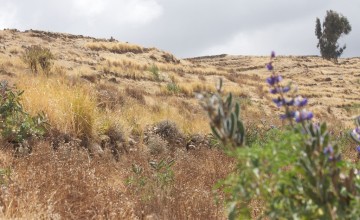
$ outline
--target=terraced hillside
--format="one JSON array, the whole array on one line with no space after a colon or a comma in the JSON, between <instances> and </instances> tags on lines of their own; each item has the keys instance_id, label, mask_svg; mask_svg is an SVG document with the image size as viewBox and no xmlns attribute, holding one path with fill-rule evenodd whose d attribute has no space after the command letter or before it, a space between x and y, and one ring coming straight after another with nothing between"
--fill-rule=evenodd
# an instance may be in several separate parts
<instances>
[{"instance_id":1,"label":"terraced hillside","mask_svg":"<svg viewBox=\"0 0 360 220\"><path fill-rule=\"evenodd\" d=\"M310 103L311 109L315 111L317 120L325 120L329 119L336 124L341 121L348 125L353 124L353 117L360 113L359 109L360 105L360 92L359 88L360 82L360 58L354 58L340 59L338 65L315 56L278 56L275 62L276 69L284 78L293 83L293 87L297 87L300 95L310 98ZM264 82L268 74L264 67L269 57L232 56L228 55L219 55L221 56L191 58L191 63L212 66L220 70L227 72L226 78L231 81L238 83L241 89L247 91L252 100L260 105L269 105L267 95L263 95L262 90L268 91ZM271 111L265 111L265 114L270 114L276 109L271 109Z\"/></svg>"},{"instance_id":2,"label":"terraced hillside","mask_svg":"<svg viewBox=\"0 0 360 220\"><path fill-rule=\"evenodd\" d=\"M232 92L241 105L241 116L250 135L256 136L282 124L279 110L273 103L266 80L269 74L265 67L269 57L220 55L185 59L179 59L170 53L154 48L148 48L112 39L100 39L75 35L31 30L23 32L15 30L0 31L0 81L6 80L15 90L23 90L21 101L25 111L32 115L43 112L49 124L46 134L40 138L32 138L21 144L1 139L0 162L0 219L24 218L32 219L226 219L223 194L213 189L215 184L235 169L235 161L221 150L210 136L208 118L195 96L198 92L215 92L215 85L221 77L224 81L225 93ZM329 120L332 130L338 134L351 127L353 117L360 114L360 58L340 59L338 65L316 57L277 56L274 65L276 69L303 96L309 98L309 107L318 121ZM24 54L34 44L50 50L53 55L50 71L32 71L30 65L24 61ZM252 209L254 218L261 208L261 204L254 201Z\"/></svg>"}]
</instances>

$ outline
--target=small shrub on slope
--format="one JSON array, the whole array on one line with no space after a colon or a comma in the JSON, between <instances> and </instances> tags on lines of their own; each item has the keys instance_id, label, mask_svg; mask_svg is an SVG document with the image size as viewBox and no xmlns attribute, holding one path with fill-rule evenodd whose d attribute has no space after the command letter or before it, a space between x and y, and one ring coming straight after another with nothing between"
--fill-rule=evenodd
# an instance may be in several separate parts
<instances>
[{"instance_id":1,"label":"small shrub on slope","mask_svg":"<svg viewBox=\"0 0 360 220\"><path fill-rule=\"evenodd\" d=\"M53 54L51 53L50 49L37 45L33 45L31 46L26 48L22 58L25 63L29 66L32 72L37 73L39 72L39 68L42 68L41 69L45 75L49 75L52 64L52 62L51 62L54 58Z\"/></svg>"},{"instance_id":2,"label":"small shrub on slope","mask_svg":"<svg viewBox=\"0 0 360 220\"><path fill-rule=\"evenodd\" d=\"M46 125L47 125L45 117L43 114L39 114L33 117L24 111L23 107L20 102L23 91L18 91L14 88L10 87L7 81L0 81L0 129L2 138L6 141L16 144L21 144L26 140L32 137L38 136L42 136L46 131Z\"/></svg>"}]
</instances>

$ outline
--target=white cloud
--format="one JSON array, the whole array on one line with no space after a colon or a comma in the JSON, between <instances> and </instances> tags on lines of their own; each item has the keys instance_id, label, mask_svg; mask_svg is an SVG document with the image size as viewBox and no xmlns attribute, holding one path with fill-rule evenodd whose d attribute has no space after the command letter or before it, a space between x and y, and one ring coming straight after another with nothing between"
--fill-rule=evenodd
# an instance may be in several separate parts
<instances>
[{"instance_id":1,"label":"white cloud","mask_svg":"<svg viewBox=\"0 0 360 220\"><path fill-rule=\"evenodd\" d=\"M1 5L0 12L0 28L2 29L16 26L16 17L17 11L15 5L11 4L13 3L8 2Z\"/></svg>"},{"instance_id":2,"label":"white cloud","mask_svg":"<svg viewBox=\"0 0 360 220\"><path fill-rule=\"evenodd\" d=\"M104 12L107 2L108 1L98 0L74 0L73 3L73 13L82 16L93 16L101 14L103 12Z\"/></svg>"},{"instance_id":3,"label":"white cloud","mask_svg":"<svg viewBox=\"0 0 360 220\"><path fill-rule=\"evenodd\" d=\"M80 19L85 19L89 25L108 22L109 25L126 25L139 26L144 25L151 22L155 19L161 16L163 9L161 5L155 0L120 0L116 1L108 0L75 0L73 3L73 8L72 14Z\"/></svg>"},{"instance_id":4,"label":"white cloud","mask_svg":"<svg viewBox=\"0 0 360 220\"><path fill-rule=\"evenodd\" d=\"M161 5L155 1L153 0L135 0L131 1L127 1L125 4L125 1L123 7L120 7L119 10L117 18L119 22L133 23L143 25L150 22L155 19L161 16L163 9Z\"/></svg>"},{"instance_id":5,"label":"white cloud","mask_svg":"<svg viewBox=\"0 0 360 220\"><path fill-rule=\"evenodd\" d=\"M310 16L300 18L295 20L290 20L273 24L270 24L265 27L249 30L242 30L236 33L232 38L228 39L221 43L209 47L200 53L202 55L216 54L223 53L230 54L253 55L267 55L273 50L282 55L317 55L319 53L316 47L316 38L314 33L315 23L315 16L309 15Z\"/></svg>"}]
</instances>

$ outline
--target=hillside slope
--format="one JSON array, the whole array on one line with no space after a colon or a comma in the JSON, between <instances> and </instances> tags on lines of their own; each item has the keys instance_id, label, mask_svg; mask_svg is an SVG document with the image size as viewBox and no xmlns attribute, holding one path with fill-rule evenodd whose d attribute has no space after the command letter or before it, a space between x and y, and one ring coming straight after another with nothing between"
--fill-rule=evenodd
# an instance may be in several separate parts
<instances>
[{"instance_id":1,"label":"hillside slope","mask_svg":"<svg viewBox=\"0 0 360 220\"><path fill-rule=\"evenodd\" d=\"M146 48L113 39L99 39L75 35L31 30L23 32L15 30L0 31L0 80L6 80L17 89L24 90L21 103L31 116L44 111L50 125L44 139L30 139L26 144L33 150L20 155L18 148L15 152L16 144L1 140L0 163L0 218L57 219L227 219L222 192L217 195L218 202L214 202L214 185L235 169L235 161L221 150L211 136L207 116L194 95L199 92L215 92L215 85L221 77L224 81L225 93L232 92L241 105L241 115L250 136L257 137L275 127L280 127L283 123L279 118L280 111L273 103L266 80L270 73L264 68L270 57L221 55L182 59L178 59L170 53L154 48ZM352 118L360 113L360 58L340 59L338 65L317 57L278 56L274 63L276 70L303 96L309 98L309 109L314 112L315 121L328 121L331 129L335 135L341 134L353 125ZM50 50L54 57L53 64L48 74L41 71L34 73L22 58L25 50L33 45L39 45ZM251 204L253 218L261 211L261 204L257 200ZM349 154L355 155L352 148Z\"/></svg>"}]
</instances>

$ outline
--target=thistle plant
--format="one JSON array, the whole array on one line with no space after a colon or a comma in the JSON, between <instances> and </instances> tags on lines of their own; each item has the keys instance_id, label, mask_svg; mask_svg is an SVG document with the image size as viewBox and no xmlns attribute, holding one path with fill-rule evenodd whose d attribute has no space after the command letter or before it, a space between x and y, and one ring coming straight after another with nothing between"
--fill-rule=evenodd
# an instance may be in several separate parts
<instances>
[{"instance_id":1,"label":"thistle plant","mask_svg":"<svg viewBox=\"0 0 360 220\"><path fill-rule=\"evenodd\" d=\"M210 121L210 125L213 135L226 147L236 147L243 146L244 144L245 131L243 123L240 118L240 104L234 100L232 93L229 93L227 96L223 95L222 87L224 82L220 78L217 87L217 91L215 94L205 93L201 93L197 94L197 98L199 99L202 106L208 114Z\"/></svg>"}]
</instances>

